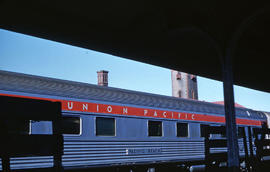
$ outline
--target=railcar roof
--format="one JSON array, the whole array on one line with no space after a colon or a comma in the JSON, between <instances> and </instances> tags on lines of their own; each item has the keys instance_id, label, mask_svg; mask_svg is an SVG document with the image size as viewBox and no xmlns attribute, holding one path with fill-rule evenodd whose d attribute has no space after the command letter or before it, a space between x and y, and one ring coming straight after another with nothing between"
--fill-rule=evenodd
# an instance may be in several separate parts
<instances>
[{"instance_id":1,"label":"railcar roof","mask_svg":"<svg viewBox=\"0 0 270 172\"><path fill-rule=\"evenodd\" d=\"M142 92L109 87L105 87L91 84L57 79L12 72L0 70L0 90L23 92L35 94L41 94L53 96L65 97L81 99L86 99L98 101L112 102L116 103L134 105L139 106L143 106L186 111L215 114L224 114L224 106L202 101L186 99L154 94ZM250 109L242 108L236 108L236 115L247 118L255 118L257 119L265 117L259 112L256 112ZM247 112L247 111L249 111L250 117Z\"/></svg>"}]
</instances>

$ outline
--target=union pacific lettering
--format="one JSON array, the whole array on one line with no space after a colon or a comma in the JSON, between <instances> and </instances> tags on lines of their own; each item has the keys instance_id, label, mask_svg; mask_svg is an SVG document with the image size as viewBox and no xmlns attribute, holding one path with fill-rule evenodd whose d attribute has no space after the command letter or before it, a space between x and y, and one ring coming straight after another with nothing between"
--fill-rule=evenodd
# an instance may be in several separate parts
<instances>
[{"instance_id":1,"label":"union pacific lettering","mask_svg":"<svg viewBox=\"0 0 270 172\"><path fill-rule=\"evenodd\" d=\"M173 111L168 111L153 109L141 108L125 106L114 105L106 104L83 102L64 100L53 99L34 97L15 95L4 94L0 94L6 96L19 97L37 99L53 101L60 101L62 105L62 110L67 111L73 111L86 112L95 113L114 114L126 116L132 116L151 117L158 118L175 119L184 120L197 121L201 121L219 123L225 123L225 117L223 116L217 116L202 114L193 113L189 113ZM263 121L257 120L245 119L237 118L235 123L242 125L248 125L261 126L262 122Z\"/></svg>"}]
</instances>

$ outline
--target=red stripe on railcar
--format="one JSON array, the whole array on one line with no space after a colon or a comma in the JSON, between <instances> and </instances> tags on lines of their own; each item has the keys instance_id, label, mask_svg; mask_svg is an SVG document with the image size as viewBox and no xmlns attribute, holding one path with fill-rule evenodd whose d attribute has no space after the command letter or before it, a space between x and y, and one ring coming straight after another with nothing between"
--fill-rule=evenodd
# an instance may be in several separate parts
<instances>
[{"instance_id":1,"label":"red stripe on railcar","mask_svg":"<svg viewBox=\"0 0 270 172\"><path fill-rule=\"evenodd\" d=\"M208 115L204 114L190 113L163 110L143 108L125 106L105 104L94 103L63 100L47 98L34 97L28 96L15 95L7 94L0 94L1 95L5 96L18 97L36 99L54 101L60 101L62 104L62 110L69 111L75 111L95 113L113 114L133 116L150 117L158 118L175 119L195 121L199 121L219 123L225 123L225 117L223 116ZM240 125L248 125L261 126L262 122L262 121L258 120L246 119L236 118L236 123Z\"/></svg>"}]
</instances>

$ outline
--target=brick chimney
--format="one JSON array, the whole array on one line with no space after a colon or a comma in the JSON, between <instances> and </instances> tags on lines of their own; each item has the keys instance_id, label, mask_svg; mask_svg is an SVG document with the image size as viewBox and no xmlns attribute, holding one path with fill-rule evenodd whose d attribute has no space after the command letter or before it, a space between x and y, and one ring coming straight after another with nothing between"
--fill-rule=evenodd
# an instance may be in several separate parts
<instances>
[{"instance_id":1,"label":"brick chimney","mask_svg":"<svg viewBox=\"0 0 270 172\"><path fill-rule=\"evenodd\" d=\"M197 81L197 77L194 75L188 74L186 73L173 70L171 71L172 87L172 96L174 97L178 97L192 99L198 100L198 94Z\"/></svg>"},{"instance_id":2,"label":"brick chimney","mask_svg":"<svg viewBox=\"0 0 270 172\"><path fill-rule=\"evenodd\" d=\"M98 80L98 85L103 86L108 86L108 71L102 70L101 71L97 71L98 76L97 74Z\"/></svg>"}]
</instances>

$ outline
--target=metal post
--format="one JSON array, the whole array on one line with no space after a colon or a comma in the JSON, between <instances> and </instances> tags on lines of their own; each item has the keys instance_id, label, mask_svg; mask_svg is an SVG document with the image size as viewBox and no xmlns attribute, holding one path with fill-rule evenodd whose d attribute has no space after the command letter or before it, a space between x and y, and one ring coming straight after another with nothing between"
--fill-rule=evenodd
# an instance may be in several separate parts
<instances>
[{"instance_id":1,"label":"metal post","mask_svg":"<svg viewBox=\"0 0 270 172\"><path fill-rule=\"evenodd\" d=\"M238 144L237 131L236 124L234 99L233 82L232 60L232 55L231 50L232 49L228 48L224 58L223 69L223 79L224 99L225 110L226 128L227 137L228 157L228 165L229 171L239 171L239 148Z\"/></svg>"},{"instance_id":2,"label":"metal post","mask_svg":"<svg viewBox=\"0 0 270 172\"><path fill-rule=\"evenodd\" d=\"M10 166L10 158L8 156L4 156L3 158L2 156L2 168L3 172L10 172L11 171Z\"/></svg>"},{"instance_id":3,"label":"metal post","mask_svg":"<svg viewBox=\"0 0 270 172\"><path fill-rule=\"evenodd\" d=\"M243 133L243 139L242 137L243 141L245 154L245 165L248 172L249 172L251 171L250 158L248 150L247 140L246 127L244 127L243 129L242 127Z\"/></svg>"},{"instance_id":4,"label":"metal post","mask_svg":"<svg viewBox=\"0 0 270 172\"><path fill-rule=\"evenodd\" d=\"M205 170L208 171L210 170L211 162L209 158L210 152L209 139L210 135L209 131L209 127L207 126L208 127L203 127L204 132L204 136L205 150L205 163L206 167L205 165Z\"/></svg>"},{"instance_id":5,"label":"metal post","mask_svg":"<svg viewBox=\"0 0 270 172\"><path fill-rule=\"evenodd\" d=\"M253 142L252 135L253 135L250 125L248 128L248 133L249 147L250 153L251 165L253 169L256 167L253 167L257 164L256 163L253 150Z\"/></svg>"},{"instance_id":6,"label":"metal post","mask_svg":"<svg viewBox=\"0 0 270 172\"><path fill-rule=\"evenodd\" d=\"M58 111L56 119L54 119L53 124L53 134L57 137L57 141L56 150L54 156L54 171L57 172L62 172L63 170L62 162L63 148L63 142L64 144L63 136L61 128L61 122L62 118L61 111L61 104L62 103L58 102Z\"/></svg>"}]
</instances>

